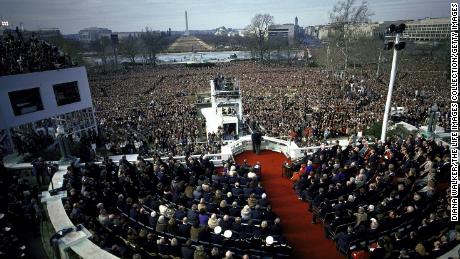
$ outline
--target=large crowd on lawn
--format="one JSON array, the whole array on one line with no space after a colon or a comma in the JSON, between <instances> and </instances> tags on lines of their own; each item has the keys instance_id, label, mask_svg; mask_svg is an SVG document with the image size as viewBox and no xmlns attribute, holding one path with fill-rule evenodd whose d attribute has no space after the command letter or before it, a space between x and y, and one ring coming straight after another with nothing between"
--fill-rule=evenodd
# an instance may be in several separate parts
<instances>
[{"instance_id":1,"label":"large crowd on lawn","mask_svg":"<svg viewBox=\"0 0 460 259\"><path fill-rule=\"evenodd\" d=\"M345 150L339 147L323 148L291 164L295 171L293 188L301 199L307 201L314 216L313 223L323 223L325 237L334 240L343 254L368 253L371 258L430 258L444 253L460 241L460 229L449 221L450 201L448 183L450 168L450 149L439 142L414 136L371 142L359 136L381 119L387 90L386 73L376 78L371 71L365 69L345 79L324 70L295 65L242 61L221 63L208 67L190 67L178 65L138 66L114 72L88 74L99 133L85 138L98 154L109 155L139 154L135 162L128 162L125 157L115 163L106 157L101 165L87 163L83 166L69 166L63 184L68 194L63 205L74 225L82 223L93 233L92 241L110 253L125 258L262 258L267 256L286 257L291 256L291 248L283 238L280 220L272 210L260 180L260 166L225 161L223 169L217 169L205 154L220 153L223 140L223 132L206 132L206 121L197 108L198 93L210 91L209 81L220 74L240 80L245 120L246 125L257 125L264 135L295 141L299 146L318 146L326 140L342 137L353 137ZM449 130L449 87L444 73L434 71L438 66L434 60L422 60L401 66L391 104L404 110L399 118L418 127L427 124L431 107L436 103L439 109L435 116L437 125ZM0 164L2 191L1 200L8 200L8 206L0 208L0 236L4 241L0 248L0 253L28 256L14 232L21 230L19 219L31 231L41 216L37 202L39 190L18 177L10 177ZM0 75L14 74L60 68L71 64L56 48L33 37L25 41L19 35L4 37L0 43ZM44 149L45 138L36 135L13 135L14 143L26 143L17 150L23 154L33 149ZM34 173L39 184L47 182L42 159L34 162ZM172 156L185 155L183 163Z\"/></svg>"},{"instance_id":2,"label":"large crowd on lawn","mask_svg":"<svg viewBox=\"0 0 460 259\"><path fill-rule=\"evenodd\" d=\"M97 74L90 76L90 83L98 118L103 134L101 145L113 154L139 153L144 154L155 153L179 155L210 153L219 152L222 138L222 132L211 132L210 137L206 138L205 120L196 107L198 93L210 91L209 81L221 73L239 80L242 93L244 114L247 125L259 125L265 135L296 141L300 146L315 145L327 139L356 135L371 127L381 119L387 92L386 73L376 78L365 72L345 80L320 69L308 68L296 66L263 64L251 61L217 64L211 67L162 66L154 68L148 67L138 67L123 73ZM427 124L427 119L430 115L429 109L436 103L439 108L437 115L437 124L448 129L448 96L449 92L444 74L439 72L418 73L402 70L396 84L392 103L393 107L404 107L403 120L418 127ZM435 67L434 61L423 61ZM423 66L417 63L414 67Z\"/></svg>"},{"instance_id":3,"label":"large crowd on lawn","mask_svg":"<svg viewBox=\"0 0 460 259\"><path fill-rule=\"evenodd\" d=\"M34 35L28 36L27 37L17 29L16 32L9 31L5 31L0 39L0 76L25 73L36 72L75 66L71 59L55 46L46 41L40 39Z\"/></svg>"}]
</instances>

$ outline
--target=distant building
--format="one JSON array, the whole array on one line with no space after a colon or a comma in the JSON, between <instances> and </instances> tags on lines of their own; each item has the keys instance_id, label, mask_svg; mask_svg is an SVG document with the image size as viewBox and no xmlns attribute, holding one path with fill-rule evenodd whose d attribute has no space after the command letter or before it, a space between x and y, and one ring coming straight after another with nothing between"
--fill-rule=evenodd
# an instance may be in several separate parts
<instances>
[{"instance_id":1,"label":"distant building","mask_svg":"<svg viewBox=\"0 0 460 259\"><path fill-rule=\"evenodd\" d=\"M318 26L306 26L304 29L305 36L306 35L316 37L318 37Z\"/></svg>"},{"instance_id":2,"label":"distant building","mask_svg":"<svg viewBox=\"0 0 460 259\"><path fill-rule=\"evenodd\" d=\"M398 20L396 21L384 21L378 22L378 27L375 28L373 33L373 37L376 38L381 39L383 40L385 36L386 30L391 24L395 24L395 25L403 23L406 23L406 21L402 20Z\"/></svg>"},{"instance_id":3,"label":"distant building","mask_svg":"<svg viewBox=\"0 0 460 259\"><path fill-rule=\"evenodd\" d=\"M361 23L359 24L353 24L347 25L346 24L345 29L348 33L348 35L350 35L353 37L365 37L370 38L374 37L374 31L379 27L379 23Z\"/></svg>"},{"instance_id":4,"label":"distant building","mask_svg":"<svg viewBox=\"0 0 460 259\"><path fill-rule=\"evenodd\" d=\"M329 24L330 25L323 25L318 27L317 31L317 35L318 39L323 40L321 41L327 40L334 35L335 30L334 30L333 26Z\"/></svg>"},{"instance_id":5,"label":"distant building","mask_svg":"<svg viewBox=\"0 0 460 259\"><path fill-rule=\"evenodd\" d=\"M61 34L59 29L57 28L47 28L45 29L41 29L33 31L26 31L27 33L34 34L39 38L44 39L48 38L59 37Z\"/></svg>"},{"instance_id":6,"label":"distant building","mask_svg":"<svg viewBox=\"0 0 460 259\"><path fill-rule=\"evenodd\" d=\"M227 28L223 26L220 27L215 30L214 35L219 36L223 36L225 35L229 37L233 37L239 35L239 31L231 28Z\"/></svg>"},{"instance_id":7,"label":"distant building","mask_svg":"<svg viewBox=\"0 0 460 259\"><path fill-rule=\"evenodd\" d=\"M117 32L113 33L118 35L118 39L121 40L125 39L126 38L132 37L133 38L137 38L141 36L141 32Z\"/></svg>"},{"instance_id":8,"label":"distant building","mask_svg":"<svg viewBox=\"0 0 460 259\"><path fill-rule=\"evenodd\" d=\"M112 32L112 31L106 28L91 27L79 31L79 40L85 43L90 43L98 40L103 37L109 37L109 39Z\"/></svg>"},{"instance_id":9,"label":"distant building","mask_svg":"<svg viewBox=\"0 0 460 259\"><path fill-rule=\"evenodd\" d=\"M406 22L406 29L402 36L404 39L412 41L438 41L445 40L449 39L450 33L450 18L427 18L422 20L410 21Z\"/></svg>"},{"instance_id":10,"label":"distant building","mask_svg":"<svg viewBox=\"0 0 460 259\"><path fill-rule=\"evenodd\" d=\"M397 25L403 23L407 24L405 31L402 35L402 38L407 41L422 42L439 41L448 39L450 35L450 18L424 18L426 19L414 20L406 20L388 21L372 23L365 23L349 25L345 27L351 34L357 36L372 37L382 39L384 38L387 27L393 24ZM332 36L333 36L335 31L333 25L329 24L328 25L310 26L305 29L307 35L315 36L321 40L326 41Z\"/></svg>"},{"instance_id":11,"label":"distant building","mask_svg":"<svg viewBox=\"0 0 460 259\"><path fill-rule=\"evenodd\" d=\"M359 24L353 24L345 25L344 29L347 33L353 37L368 37L370 38L374 36L374 30L380 26L376 23L361 23ZM334 24L327 24L329 25L313 26L309 26L307 34L311 36L315 36L322 41L326 41L333 37L336 32L336 28L335 28Z\"/></svg>"},{"instance_id":12,"label":"distant building","mask_svg":"<svg viewBox=\"0 0 460 259\"><path fill-rule=\"evenodd\" d=\"M280 40L285 41L289 44L293 44L295 37L295 25L293 24L284 24L282 25L273 25L269 26L268 31L268 36L269 40Z\"/></svg>"},{"instance_id":13,"label":"distant building","mask_svg":"<svg viewBox=\"0 0 460 259\"><path fill-rule=\"evenodd\" d=\"M227 33L227 28L223 26L222 26L218 28L217 28L214 34L214 35L218 36L222 36L227 34L228 32Z\"/></svg>"}]
</instances>

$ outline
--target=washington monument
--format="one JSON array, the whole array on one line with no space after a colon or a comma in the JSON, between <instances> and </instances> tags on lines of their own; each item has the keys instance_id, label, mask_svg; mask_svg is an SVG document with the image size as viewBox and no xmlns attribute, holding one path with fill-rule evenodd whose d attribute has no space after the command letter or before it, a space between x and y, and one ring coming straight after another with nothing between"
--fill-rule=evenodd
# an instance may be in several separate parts
<instances>
[{"instance_id":1,"label":"washington monument","mask_svg":"<svg viewBox=\"0 0 460 259\"><path fill-rule=\"evenodd\" d=\"M188 27L188 18L187 11L185 11L185 26L186 24L185 34L183 35L188 36L190 35Z\"/></svg>"}]
</instances>

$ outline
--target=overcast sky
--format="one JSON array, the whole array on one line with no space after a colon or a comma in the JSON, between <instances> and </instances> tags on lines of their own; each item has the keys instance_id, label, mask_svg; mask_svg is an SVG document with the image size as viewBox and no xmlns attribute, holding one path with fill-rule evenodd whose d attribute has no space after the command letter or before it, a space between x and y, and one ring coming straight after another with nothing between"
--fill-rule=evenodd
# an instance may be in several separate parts
<instances>
[{"instance_id":1,"label":"overcast sky","mask_svg":"<svg viewBox=\"0 0 460 259\"><path fill-rule=\"evenodd\" d=\"M234 28L243 28L250 23L251 17L258 13L268 13L274 16L276 23L292 23L297 15L301 26L324 24L328 22L329 12L338 0L131 0L0 0L0 18L8 20L14 27L22 21L26 29L49 28L53 27L58 28L65 34L77 33L80 29L93 26L106 27L115 31L139 31L147 26L157 30L181 30L185 30L184 11L188 11L189 29L211 29L223 26ZM415 19L427 17L448 17L450 13L450 0L368 0L369 6L375 15L371 19L375 21L406 19Z\"/></svg>"}]
</instances>

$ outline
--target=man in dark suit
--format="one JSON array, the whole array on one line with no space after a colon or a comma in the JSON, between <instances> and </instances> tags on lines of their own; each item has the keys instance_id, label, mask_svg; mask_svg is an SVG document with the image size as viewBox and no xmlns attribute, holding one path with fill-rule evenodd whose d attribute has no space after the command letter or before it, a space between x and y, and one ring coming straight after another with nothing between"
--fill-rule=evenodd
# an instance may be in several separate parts
<instances>
[{"instance_id":1,"label":"man in dark suit","mask_svg":"<svg viewBox=\"0 0 460 259\"><path fill-rule=\"evenodd\" d=\"M33 161L32 164L33 168L33 172L35 173L37 183L40 187L42 184L46 184L47 180L46 173L46 164L41 156L38 159Z\"/></svg>"},{"instance_id":2,"label":"man in dark suit","mask_svg":"<svg viewBox=\"0 0 460 259\"><path fill-rule=\"evenodd\" d=\"M190 233L190 225L188 224L188 220L185 216L182 220L182 224L179 225L178 228L180 236L187 237L189 237Z\"/></svg>"},{"instance_id":3,"label":"man in dark suit","mask_svg":"<svg viewBox=\"0 0 460 259\"><path fill-rule=\"evenodd\" d=\"M253 151L257 154L261 153L260 152L260 148L262 139L262 133L260 131L256 130L252 133L251 138L253 147Z\"/></svg>"},{"instance_id":4,"label":"man in dark suit","mask_svg":"<svg viewBox=\"0 0 460 259\"><path fill-rule=\"evenodd\" d=\"M191 240L187 240L185 244L181 247L181 250L182 258L187 259L193 259L194 255L194 249L192 247L192 242Z\"/></svg>"}]
</instances>

